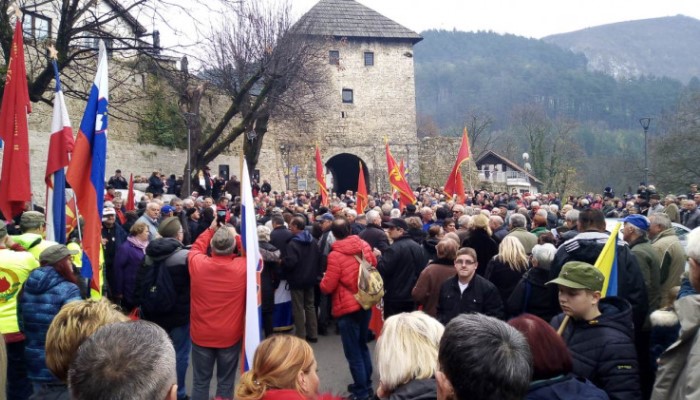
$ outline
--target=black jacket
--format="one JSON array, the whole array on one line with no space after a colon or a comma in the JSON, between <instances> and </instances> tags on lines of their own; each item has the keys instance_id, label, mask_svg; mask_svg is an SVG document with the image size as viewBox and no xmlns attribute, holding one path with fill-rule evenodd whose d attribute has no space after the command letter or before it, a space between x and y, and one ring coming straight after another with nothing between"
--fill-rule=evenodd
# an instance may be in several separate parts
<instances>
[{"instance_id":1,"label":"black jacket","mask_svg":"<svg viewBox=\"0 0 700 400\"><path fill-rule=\"evenodd\" d=\"M318 245L308 231L302 231L292 237L292 238L287 244L287 251L283 258L283 270L290 289L295 290L312 288L317 282L320 275L320 251Z\"/></svg>"},{"instance_id":2,"label":"black jacket","mask_svg":"<svg viewBox=\"0 0 700 400\"><path fill-rule=\"evenodd\" d=\"M503 305L498 290L494 285L484 278L475 274L464 293L461 293L458 283L458 276L449 279L441 286L437 311L437 318L441 323L446 324L457 315L465 313L480 313L501 319L505 318Z\"/></svg>"},{"instance_id":3,"label":"black jacket","mask_svg":"<svg viewBox=\"0 0 700 400\"><path fill-rule=\"evenodd\" d=\"M378 261L377 268L381 275L384 282L385 295L384 296L385 301L406 302L413 302L411 292L420 274L427 265L427 260L424 255L422 247L415 242L409 235L406 234L396 239L392 245L384 251Z\"/></svg>"},{"instance_id":4,"label":"black jacket","mask_svg":"<svg viewBox=\"0 0 700 400\"><path fill-rule=\"evenodd\" d=\"M367 226L358 236L363 240L369 244L371 248L375 248L384 253L389 246L389 242L386 234L383 229L379 226L374 224L367 224Z\"/></svg>"},{"instance_id":5,"label":"black jacket","mask_svg":"<svg viewBox=\"0 0 700 400\"><path fill-rule=\"evenodd\" d=\"M509 317L513 317L525 313L529 313L537 316L548 322L561 311L558 302L553 304L550 293L550 288L544 285L549 281L549 271L541 268L530 268L523 276L514 289L506 304L506 312Z\"/></svg>"},{"instance_id":6,"label":"black jacket","mask_svg":"<svg viewBox=\"0 0 700 400\"><path fill-rule=\"evenodd\" d=\"M280 250L283 257L286 255L287 244L295 235L288 229L283 226L272 229L270 235L270 239L269 243L275 247Z\"/></svg>"},{"instance_id":7,"label":"black jacket","mask_svg":"<svg viewBox=\"0 0 700 400\"><path fill-rule=\"evenodd\" d=\"M635 256L631 252L627 245L618 242L616 250L617 254L618 274L618 289L617 296L627 300L632 306L632 314L636 330L640 331L649 312L649 305L647 292L642 273ZM563 265L569 261L582 261L594 265L608 238L608 233L592 232L583 232L560 246L550 267L550 279L555 279L559 274ZM551 285L552 304L558 304L558 289L556 285Z\"/></svg>"},{"instance_id":8,"label":"black jacket","mask_svg":"<svg viewBox=\"0 0 700 400\"><path fill-rule=\"evenodd\" d=\"M498 290L504 305L506 304L516 286L521 279L524 272L519 272L510 268L509 265L500 260L499 256L496 256L490 260L485 272L484 277L496 286Z\"/></svg>"},{"instance_id":9,"label":"black jacket","mask_svg":"<svg viewBox=\"0 0 700 400\"><path fill-rule=\"evenodd\" d=\"M597 386L605 391L611 400L634 399L641 399L641 395L638 363L634 342L634 329L632 321L632 309L628 302L618 297L610 297L600 300L599 307L601 314L597 319L590 321L571 319L562 335L572 355L573 361L573 373L590 380ZM552 326L557 330L565 316L560 314L552 320Z\"/></svg>"},{"instance_id":10,"label":"black jacket","mask_svg":"<svg viewBox=\"0 0 700 400\"><path fill-rule=\"evenodd\" d=\"M173 238L159 238L150 242L146 249L146 255L154 259L154 261L160 261L164 260L164 264L171 276L174 288L177 295L176 302L171 312L151 317L144 315L143 319L151 321L157 324L167 331L173 328L187 324L190 320L190 277L187 262L187 256L189 252L179 241ZM153 268L142 265L137 274L135 294L142 294L144 289L142 287L144 268Z\"/></svg>"},{"instance_id":11,"label":"black jacket","mask_svg":"<svg viewBox=\"0 0 700 400\"><path fill-rule=\"evenodd\" d=\"M462 242L461 247L471 247L476 251L478 264L476 271L478 275L483 276L489 262L498 252L498 244L488 235L487 231L480 229L470 230L470 234L468 238Z\"/></svg>"},{"instance_id":12,"label":"black jacket","mask_svg":"<svg viewBox=\"0 0 700 400\"><path fill-rule=\"evenodd\" d=\"M433 377L428 379L412 380L396 388L388 397L389 400L433 400L437 399L437 388L436 381Z\"/></svg>"}]
</instances>

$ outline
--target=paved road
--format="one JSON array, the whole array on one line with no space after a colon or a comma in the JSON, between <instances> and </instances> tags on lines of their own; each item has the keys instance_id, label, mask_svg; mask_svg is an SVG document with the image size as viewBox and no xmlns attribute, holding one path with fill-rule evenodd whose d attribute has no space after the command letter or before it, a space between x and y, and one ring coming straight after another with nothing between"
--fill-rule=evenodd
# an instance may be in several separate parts
<instances>
[{"instance_id":1,"label":"paved road","mask_svg":"<svg viewBox=\"0 0 700 400\"><path fill-rule=\"evenodd\" d=\"M318 373L320 380L320 393L329 392L340 395L347 395L347 385L353 382L343 352L340 336L335 334L331 334L328 336L319 336L319 342L312 345L317 360L318 368ZM191 388L192 378L191 365L188 371L186 384L189 393ZM375 370L373 376L373 383L375 391L379 380ZM212 379L211 394L215 394L215 379L216 373ZM373 358L374 352L375 341L368 345ZM329 330L334 333L334 328ZM238 376L235 381L238 382Z\"/></svg>"}]
</instances>

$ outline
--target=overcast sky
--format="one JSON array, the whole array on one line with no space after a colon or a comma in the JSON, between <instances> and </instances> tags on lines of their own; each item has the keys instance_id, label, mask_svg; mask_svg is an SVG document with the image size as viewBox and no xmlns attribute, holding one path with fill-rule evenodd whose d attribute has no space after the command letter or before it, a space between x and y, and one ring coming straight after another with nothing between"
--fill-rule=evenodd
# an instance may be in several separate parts
<instances>
[{"instance_id":1,"label":"overcast sky","mask_svg":"<svg viewBox=\"0 0 700 400\"><path fill-rule=\"evenodd\" d=\"M700 0L357 0L361 3L405 26L417 32L433 28L468 31L489 30L499 33L510 33L528 37L540 38L552 34L568 32L604 24L625 21L678 15L680 14L700 19ZM300 16L316 4L318 0L291 0L294 15Z\"/></svg>"}]
</instances>

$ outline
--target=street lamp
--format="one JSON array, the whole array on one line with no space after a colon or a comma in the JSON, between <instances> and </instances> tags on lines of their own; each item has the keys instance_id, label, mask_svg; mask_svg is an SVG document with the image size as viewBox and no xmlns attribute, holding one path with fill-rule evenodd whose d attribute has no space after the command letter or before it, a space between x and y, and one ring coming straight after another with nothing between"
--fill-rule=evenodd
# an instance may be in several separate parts
<instances>
[{"instance_id":1,"label":"street lamp","mask_svg":"<svg viewBox=\"0 0 700 400\"><path fill-rule=\"evenodd\" d=\"M644 131L644 145L645 167L645 180L644 184L647 185L649 184L649 180L648 155L648 143L647 139L648 131L652 118L645 117L640 119L639 121Z\"/></svg>"},{"instance_id":2,"label":"street lamp","mask_svg":"<svg viewBox=\"0 0 700 400\"><path fill-rule=\"evenodd\" d=\"M281 155L282 155L286 162L285 171L285 190L288 191L289 189L289 185L290 179L289 174L290 176L290 151L291 149L289 145L281 144L279 148L280 150Z\"/></svg>"}]
</instances>

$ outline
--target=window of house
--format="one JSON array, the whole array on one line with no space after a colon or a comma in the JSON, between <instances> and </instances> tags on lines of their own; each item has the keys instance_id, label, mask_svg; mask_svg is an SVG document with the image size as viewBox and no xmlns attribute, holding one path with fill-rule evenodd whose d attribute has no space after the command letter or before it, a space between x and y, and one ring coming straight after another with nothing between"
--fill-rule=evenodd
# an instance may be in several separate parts
<instances>
[{"instance_id":1,"label":"window of house","mask_svg":"<svg viewBox=\"0 0 700 400\"><path fill-rule=\"evenodd\" d=\"M51 36L51 21L49 18L30 12L25 12L23 23L23 30L25 36L40 40L49 39Z\"/></svg>"},{"instance_id":2,"label":"window of house","mask_svg":"<svg viewBox=\"0 0 700 400\"><path fill-rule=\"evenodd\" d=\"M367 66L373 66L374 64L374 53L372 52L364 52L364 65Z\"/></svg>"},{"instance_id":3,"label":"window of house","mask_svg":"<svg viewBox=\"0 0 700 400\"><path fill-rule=\"evenodd\" d=\"M335 50L330 50L329 53L329 64L334 65L339 65L339 60L340 56L339 55L339 51Z\"/></svg>"},{"instance_id":4,"label":"window of house","mask_svg":"<svg viewBox=\"0 0 700 400\"><path fill-rule=\"evenodd\" d=\"M345 103L353 103L354 101L353 90L344 88L343 90L342 88L342 102Z\"/></svg>"}]
</instances>

